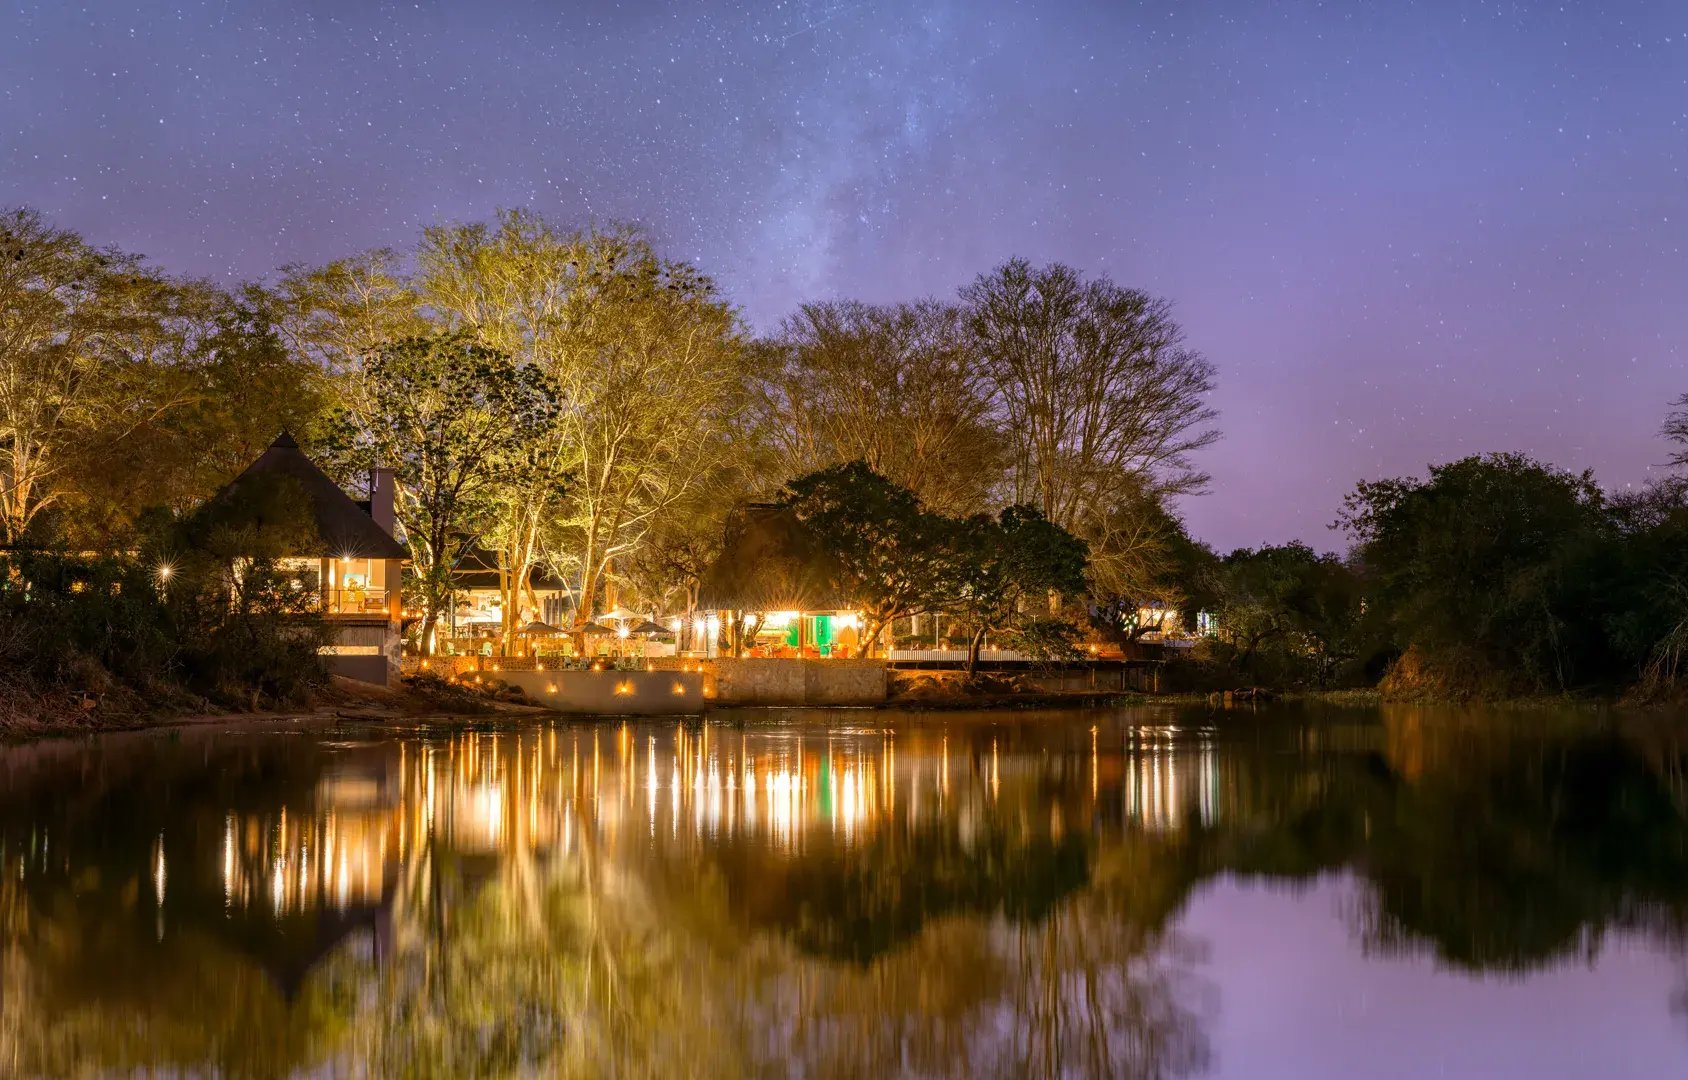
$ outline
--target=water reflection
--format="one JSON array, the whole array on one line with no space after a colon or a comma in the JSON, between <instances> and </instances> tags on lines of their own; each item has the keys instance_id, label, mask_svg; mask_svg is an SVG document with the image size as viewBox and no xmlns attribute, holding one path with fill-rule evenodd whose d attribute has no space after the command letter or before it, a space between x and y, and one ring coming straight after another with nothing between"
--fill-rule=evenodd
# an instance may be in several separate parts
<instances>
[{"instance_id":1,"label":"water reflection","mask_svg":"<svg viewBox=\"0 0 1688 1080\"><path fill-rule=\"evenodd\" d=\"M706 1074L1192 1075L1211 1065L1212 959L1178 930L1179 912L1201 882L1242 878L1297 882L1337 873L1361 883L1347 917L1355 945L1372 953L1517 975L1595 956L1609 935L1632 935L1679 956L1688 912L1688 756L1672 727L1617 733L1582 719L1561 733L1410 711L1376 715L1282 713L1229 722L1164 711L1021 716L808 715L791 724L563 724L512 731L373 730L330 737L201 731L34 745L0 752L0 1070L27 1076L156 1068L253 1076L350 1072L389 1075L603 1074L616 1071Z\"/></svg>"}]
</instances>

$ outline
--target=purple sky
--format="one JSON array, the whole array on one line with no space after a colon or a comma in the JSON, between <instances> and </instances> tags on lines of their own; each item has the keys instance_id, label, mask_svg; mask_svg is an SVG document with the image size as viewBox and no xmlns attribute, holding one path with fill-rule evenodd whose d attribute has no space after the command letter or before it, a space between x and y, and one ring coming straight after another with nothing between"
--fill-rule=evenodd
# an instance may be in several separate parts
<instances>
[{"instance_id":1,"label":"purple sky","mask_svg":"<svg viewBox=\"0 0 1688 1080\"><path fill-rule=\"evenodd\" d=\"M144 252L170 269L235 281L379 245L408 245L420 226L527 205L562 223L632 219L719 278L754 326L765 328L801 299L943 296L1009 254L1063 261L1172 298L1192 342L1218 364L1224 441L1205 455L1214 489L1185 507L1193 531L1221 548L1300 537L1320 547L1340 542L1326 527L1351 483L1482 450L1519 449L1624 485L1666 457L1655 433L1669 399L1688 389L1680 352L1688 329L1688 9L1677 0L1566 4L1443 2L1006 3L993 0L750 4L257 0L0 1L0 203L30 203L96 240Z\"/></svg>"}]
</instances>

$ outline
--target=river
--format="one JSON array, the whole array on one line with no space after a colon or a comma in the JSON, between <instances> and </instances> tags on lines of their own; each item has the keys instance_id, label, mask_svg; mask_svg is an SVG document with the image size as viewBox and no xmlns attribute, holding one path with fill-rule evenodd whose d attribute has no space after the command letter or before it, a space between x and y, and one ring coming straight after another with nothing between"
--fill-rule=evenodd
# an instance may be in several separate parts
<instances>
[{"instance_id":1,"label":"river","mask_svg":"<svg viewBox=\"0 0 1688 1080\"><path fill-rule=\"evenodd\" d=\"M1688 724L1573 714L1283 707L1252 712L1151 707L1067 712L919 713L840 711L719 712L699 721L188 728L0 748L0 1074L21 1076L172 1074L228 1076L682 1076L1601 1077L1688 1076Z\"/></svg>"}]
</instances>

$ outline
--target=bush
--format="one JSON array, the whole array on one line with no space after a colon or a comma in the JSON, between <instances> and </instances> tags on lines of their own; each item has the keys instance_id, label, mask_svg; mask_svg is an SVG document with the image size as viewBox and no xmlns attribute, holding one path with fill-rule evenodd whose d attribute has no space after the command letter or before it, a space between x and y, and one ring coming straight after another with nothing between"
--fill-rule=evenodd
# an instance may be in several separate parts
<instances>
[{"instance_id":1,"label":"bush","mask_svg":"<svg viewBox=\"0 0 1688 1080\"><path fill-rule=\"evenodd\" d=\"M161 577L158 563L112 557L90 558L48 553L26 553L0 559L0 672L13 687L49 696L99 694L107 711L186 706L202 699L237 707L298 703L327 678L318 652L328 634L322 620L309 612L305 600L271 564L257 559L245 566L238 580L203 560L185 562Z\"/></svg>"}]
</instances>

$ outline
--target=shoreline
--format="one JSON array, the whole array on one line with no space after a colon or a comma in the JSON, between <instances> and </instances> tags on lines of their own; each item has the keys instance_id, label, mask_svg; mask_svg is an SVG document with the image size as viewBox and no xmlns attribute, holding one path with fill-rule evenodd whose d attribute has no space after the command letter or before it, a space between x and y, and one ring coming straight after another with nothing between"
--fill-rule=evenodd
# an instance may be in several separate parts
<instances>
[{"instance_id":1,"label":"shoreline","mask_svg":"<svg viewBox=\"0 0 1688 1080\"><path fill-rule=\"evenodd\" d=\"M457 702L411 688L390 689L338 679L312 705L287 709L127 712L96 716L68 712L0 729L0 747L57 739L216 727L234 730L262 727L318 731L349 723L383 724L398 721L458 721L507 715L534 716L557 715L543 706L466 696Z\"/></svg>"},{"instance_id":2,"label":"shoreline","mask_svg":"<svg viewBox=\"0 0 1688 1080\"><path fill-rule=\"evenodd\" d=\"M481 697L450 701L408 687L396 690L338 682L318 703L304 708L248 711L237 710L157 714L131 713L93 720L72 714L0 731L0 747L64 738L217 727L235 730L259 729L328 730L347 724L385 725L404 721L451 725L514 719L561 718L590 722L595 717L559 711L545 706ZM860 708L871 711L902 710L914 713L999 712L1147 707L1207 707L1215 713L1256 711L1264 706L1374 708L1385 705L1521 712L1560 710L1589 713L1617 712L1658 716L1683 706L1681 702L1636 702L1619 699L1535 696L1497 700L1391 699L1374 690L1290 691L1225 704L1204 693L1147 694L1130 691L1094 691L934 695L892 699ZM717 704L689 717L705 720L714 712L789 711L789 706ZM599 718L625 720L632 714L604 714Z\"/></svg>"}]
</instances>

